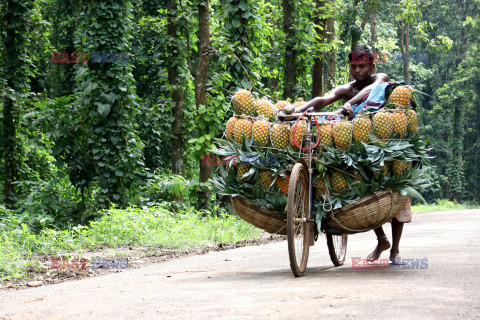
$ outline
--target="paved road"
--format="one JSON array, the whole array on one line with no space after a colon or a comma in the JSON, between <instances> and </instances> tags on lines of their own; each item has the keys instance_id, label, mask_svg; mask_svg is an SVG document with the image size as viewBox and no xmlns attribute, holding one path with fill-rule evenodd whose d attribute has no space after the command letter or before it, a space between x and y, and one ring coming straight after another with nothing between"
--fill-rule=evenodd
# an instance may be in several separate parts
<instances>
[{"instance_id":1,"label":"paved road","mask_svg":"<svg viewBox=\"0 0 480 320\"><path fill-rule=\"evenodd\" d=\"M400 250L404 258L428 259L428 269L352 269L352 257L365 257L375 246L374 232L349 236L347 260L343 267L333 267L328 256L325 237L320 238L311 251L307 273L303 278L294 278L290 270L286 242L211 253L201 256L193 256L101 277L24 290L0 292L0 319L256 319L318 319L322 318L357 319L480 319L480 210L472 211L419 214L414 216L414 222L405 226ZM381 258L388 258L386 251Z\"/></svg>"}]
</instances>

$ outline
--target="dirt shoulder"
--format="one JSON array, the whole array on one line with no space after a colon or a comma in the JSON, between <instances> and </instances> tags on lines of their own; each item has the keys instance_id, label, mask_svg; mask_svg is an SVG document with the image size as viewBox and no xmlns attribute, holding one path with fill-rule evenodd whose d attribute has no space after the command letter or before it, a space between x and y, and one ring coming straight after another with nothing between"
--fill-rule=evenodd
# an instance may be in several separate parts
<instances>
[{"instance_id":1,"label":"dirt shoulder","mask_svg":"<svg viewBox=\"0 0 480 320\"><path fill-rule=\"evenodd\" d=\"M133 246L119 247L111 247L106 243L91 250L87 251L80 256L70 257L65 256L61 257L50 255L38 255L33 259L37 267L30 267L26 278L7 281L0 283L0 289L6 290L19 289L42 286L61 283L66 281L81 280L87 278L122 272L128 269L137 269L157 263L194 255L202 255L214 251L221 251L282 241L286 239L286 236L274 235L267 233L262 233L258 239L244 240L234 243L221 243L215 246L211 246L193 249L169 249L154 247L137 247ZM103 264L96 262L103 261Z\"/></svg>"}]
</instances>

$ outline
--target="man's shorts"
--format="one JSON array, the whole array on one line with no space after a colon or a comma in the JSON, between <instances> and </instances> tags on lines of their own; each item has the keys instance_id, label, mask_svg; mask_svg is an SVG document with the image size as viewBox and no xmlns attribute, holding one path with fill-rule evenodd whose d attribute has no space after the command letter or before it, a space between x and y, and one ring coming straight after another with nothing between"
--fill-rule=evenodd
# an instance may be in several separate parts
<instances>
[{"instance_id":1,"label":"man's shorts","mask_svg":"<svg viewBox=\"0 0 480 320\"><path fill-rule=\"evenodd\" d=\"M398 221L404 223L408 223L412 221L411 199L409 196L405 205L405 206L395 217Z\"/></svg>"}]
</instances>

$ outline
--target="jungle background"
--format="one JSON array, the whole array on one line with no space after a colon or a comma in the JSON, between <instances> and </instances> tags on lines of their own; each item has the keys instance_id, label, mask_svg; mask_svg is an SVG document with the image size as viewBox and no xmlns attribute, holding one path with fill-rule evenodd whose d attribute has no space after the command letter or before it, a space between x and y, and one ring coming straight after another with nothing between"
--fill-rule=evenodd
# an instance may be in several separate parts
<instances>
[{"instance_id":1,"label":"jungle background","mask_svg":"<svg viewBox=\"0 0 480 320\"><path fill-rule=\"evenodd\" d=\"M112 208L167 206L171 212L193 208L198 214L218 216L223 205L208 181L213 166L204 165L214 138L222 135L225 122L233 113L229 100L238 88L248 88L260 97L266 96L274 102L278 99L312 99L349 80L347 55L355 44L367 44L378 56L377 71L387 73L391 79L414 85L419 103L419 132L426 138L431 137L432 177L437 183L424 197L430 203L443 199L457 202L478 203L480 199L480 65L479 0L361 0L313 1L188 0L144 1L105 0L91 1L45 0L26 1L1 0L0 5L0 118L0 214L36 232L46 228L65 230L98 219Z\"/></svg>"}]
</instances>

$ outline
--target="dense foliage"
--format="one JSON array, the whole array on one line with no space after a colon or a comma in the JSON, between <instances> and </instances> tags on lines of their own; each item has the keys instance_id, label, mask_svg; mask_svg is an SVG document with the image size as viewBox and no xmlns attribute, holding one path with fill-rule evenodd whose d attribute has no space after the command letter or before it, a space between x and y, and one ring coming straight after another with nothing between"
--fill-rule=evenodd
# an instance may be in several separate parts
<instances>
[{"instance_id":1,"label":"dense foliage","mask_svg":"<svg viewBox=\"0 0 480 320\"><path fill-rule=\"evenodd\" d=\"M428 173L437 186L423 196L428 201L443 198L456 201L480 202L480 73L479 2L467 0L411 0L373 1L341 0L334 4L317 1L185 0L153 1L127 0L95 1L48 0L23 1L2 0L0 4L0 107L2 120L0 124L0 209L13 211L28 225L68 227L96 217L100 208L107 208L113 203L121 206L167 201L205 205L204 194L212 187L207 183L198 183L201 163L208 154L214 140L222 135L225 121L232 114L230 100L236 88L253 86L257 92L274 100L287 96L309 100L312 95L312 78L319 79L324 73L325 89L348 81L347 55L352 45L359 43L370 45L378 54L377 71L387 73L391 79L409 82L426 94L419 94L420 135L431 138L434 171ZM205 80L197 76L204 55L210 58ZM172 185L172 180L184 187L171 194L154 191ZM207 38L200 33L206 5L209 13ZM197 95L206 87L206 105ZM320 72L313 64L321 64Z\"/></svg>"}]
</instances>

